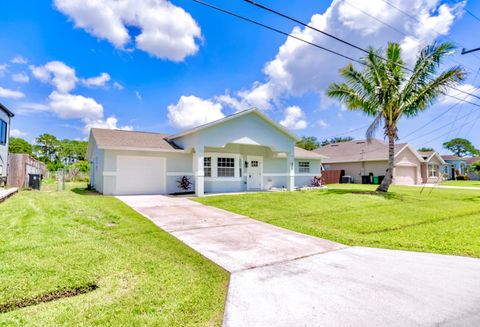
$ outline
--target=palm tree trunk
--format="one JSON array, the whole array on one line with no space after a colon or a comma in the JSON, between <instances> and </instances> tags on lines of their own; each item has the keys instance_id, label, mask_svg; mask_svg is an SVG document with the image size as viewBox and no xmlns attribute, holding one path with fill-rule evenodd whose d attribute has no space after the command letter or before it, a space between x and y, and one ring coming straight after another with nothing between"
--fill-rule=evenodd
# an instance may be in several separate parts
<instances>
[{"instance_id":1,"label":"palm tree trunk","mask_svg":"<svg viewBox=\"0 0 480 327\"><path fill-rule=\"evenodd\" d=\"M389 143L388 148L389 151L388 156L388 166L385 177L381 183L376 190L376 191L381 192L388 192L389 187L391 184L393 180L394 159L395 153L394 154L395 142L395 134L389 131L388 134L388 139Z\"/></svg>"}]
</instances>

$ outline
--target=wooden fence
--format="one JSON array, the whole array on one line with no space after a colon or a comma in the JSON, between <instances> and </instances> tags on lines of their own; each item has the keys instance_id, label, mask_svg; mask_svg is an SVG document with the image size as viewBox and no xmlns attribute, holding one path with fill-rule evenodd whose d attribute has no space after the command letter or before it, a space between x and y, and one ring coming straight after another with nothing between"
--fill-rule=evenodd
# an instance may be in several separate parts
<instances>
[{"instance_id":1,"label":"wooden fence","mask_svg":"<svg viewBox=\"0 0 480 327\"><path fill-rule=\"evenodd\" d=\"M321 180L322 184L336 184L340 183L341 175L341 170L324 170L323 172L322 170Z\"/></svg>"}]
</instances>

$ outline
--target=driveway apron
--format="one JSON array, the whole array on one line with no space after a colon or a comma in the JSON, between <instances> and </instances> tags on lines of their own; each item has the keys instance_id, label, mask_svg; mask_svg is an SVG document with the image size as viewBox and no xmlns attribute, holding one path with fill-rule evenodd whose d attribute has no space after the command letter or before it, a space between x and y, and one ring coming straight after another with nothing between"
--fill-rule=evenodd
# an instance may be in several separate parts
<instances>
[{"instance_id":1,"label":"driveway apron","mask_svg":"<svg viewBox=\"0 0 480 327\"><path fill-rule=\"evenodd\" d=\"M152 195L148 196L119 196L118 198L152 221L157 225L231 273L223 326L480 326L480 259L359 247L351 247L287 230L217 208L209 207L185 198Z\"/></svg>"}]
</instances>

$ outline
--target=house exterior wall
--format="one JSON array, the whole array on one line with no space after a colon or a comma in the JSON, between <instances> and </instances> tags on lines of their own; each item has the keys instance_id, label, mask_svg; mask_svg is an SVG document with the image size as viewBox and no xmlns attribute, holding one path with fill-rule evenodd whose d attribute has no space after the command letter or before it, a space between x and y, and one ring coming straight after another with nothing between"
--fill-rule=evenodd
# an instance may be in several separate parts
<instances>
[{"instance_id":1,"label":"house exterior wall","mask_svg":"<svg viewBox=\"0 0 480 327\"><path fill-rule=\"evenodd\" d=\"M423 160L424 159L420 160L410 149L411 148L406 148L406 149L397 154L397 155L394 162L395 166L400 166L415 167L415 179L414 183L417 184L422 181L421 174L421 164ZM393 183L395 184L395 169L394 172L394 179Z\"/></svg>"},{"instance_id":2,"label":"house exterior wall","mask_svg":"<svg viewBox=\"0 0 480 327\"><path fill-rule=\"evenodd\" d=\"M467 163L466 160L445 160L446 164L444 167L444 173L448 174L448 179L453 179L454 175L452 173L452 166L454 170L455 168L456 175L464 175L466 172Z\"/></svg>"},{"instance_id":3,"label":"house exterior wall","mask_svg":"<svg viewBox=\"0 0 480 327\"><path fill-rule=\"evenodd\" d=\"M443 176L442 176L444 172L442 168L443 164L442 163L437 157L433 156L428 162L422 163L421 168L421 172L422 182L425 183L437 183L443 180ZM436 176L431 176L431 165L434 165L435 168L435 172Z\"/></svg>"},{"instance_id":4,"label":"house exterior wall","mask_svg":"<svg viewBox=\"0 0 480 327\"><path fill-rule=\"evenodd\" d=\"M238 144L263 146L268 145L273 151L282 152L293 152L294 146L294 142L291 138L284 134L255 114L253 113L239 117L197 132L174 139L174 142L187 151L197 148L212 147L217 147L222 148L228 144Z\"/></svg>"},{"instance_id":5,"label":"house exterior wall","mask_svg":"<svg viewBox=\"0 0 480 327\"><path fill-rule=\"evenodd\" d=\"M0 179L4 178L7 176L8 170L8 147L9 143L10 127L10 118L8 114L7 116L7 113L0 109L0 119L6 122L7 124L7 134L6 143L7 144L3 145L0 144Z\"/></svg>"},{"instance_id":6,"label":"house exterior wall","mask_svg":"<svg viewBox=\"0 0 480 327\"><path fill-rule=\"evenodd\" d=\"M372 172L374 176L385 176L388 165L388 160L380 160L378 161L350 162L338 163L327 163L323 165L327 170L344 170L346 176L352 176L354 183L362 183L362 175L368 175ZM420 167L421 161L408 149L406 149L398 154L394 162L396 166L408 166L415 167L416 171L415 173L416 177L415 183L421 182L421 171ZM393 183L395 184L395 169L394 172L394 179Z\"/></svg>"},{"instance_id":7,"label":"house exterior wall","mask_svg":"<svg viewBox=\"0 0 480 327\"><path fill-rule=\"evenodd\" d=\"M204 186L206 193L241 192L247 190L247 178L248 168L245 168L245 162L249 156L256 156L261 157L263 162L262 168L263 189L268 190L274 188L286 188L288 181L287 158L280 158L267 147L249 145L229 144L223 148L205 147L205 157L217 158L230 155L236 157L236 177L205 177ZM185 175L194 183L193 172L193 153L156 152L123 150L105 150L99 149L94 145L91 163L91 185L98 191L104 194L115 194L117 187L116 183L117 161L119 156L156 157L166 157L166 193L181 192L176 183ZM295 159L295 187L310 186L313 176L321 176L321 164L319 159ZM309 162L310 168L310 173L299 173L299 162ZM195 185L192 184L192 191Z\"/></svg>"}]
</instances>

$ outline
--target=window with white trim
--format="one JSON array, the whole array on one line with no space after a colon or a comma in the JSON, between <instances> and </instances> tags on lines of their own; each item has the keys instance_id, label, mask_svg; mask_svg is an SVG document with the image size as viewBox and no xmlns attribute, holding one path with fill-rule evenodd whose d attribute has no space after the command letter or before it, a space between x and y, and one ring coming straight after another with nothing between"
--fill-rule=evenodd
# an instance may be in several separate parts
<instances>
[{"instance_id":1,"label":"window with white trim","mask_svg":"<svg viewBox=\"0 0 480 327\"><path fill-rule=\"evenodd\" d=\"M310 162L299 162L298 165L298 172L301 173L310 173Z\"/></svg>"},{"instance_id":2,"label":"window with white trim","mask_svg":"<svg viewBox=\"0 0 480 327\"><path fill-rule=\"evenodd\" d=\"M436 165L432 164L430 164L429 167L429 177L437 177L437 172Z\"/></svg>"},{"instance_id":3,"label":"window with white trim","mask_svg":"<svg viewBox=\"0 0 480 327\"><path fill-rule=\"evenodd\" d=\"M217 177L234 177L235 175L235 160L234 158L222 157L218 157L217 160Z\"/></svg>"},{"instance_id":4,"label":"window with white trim","mask_svg":"<svg viewBox=\"0 0 480 327\"><path fill-rule=\"evenodd\" d=\"M211 177L212 168L211 163L212 165L211 157L204 157L204 176L207 177Z\"/></svg>"}]
</instances>

